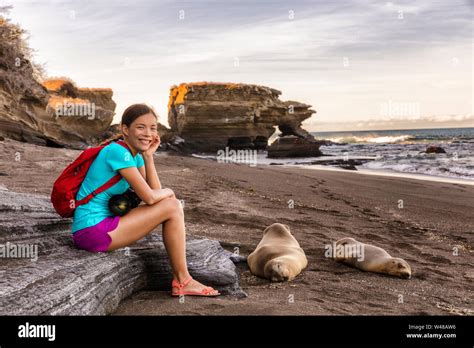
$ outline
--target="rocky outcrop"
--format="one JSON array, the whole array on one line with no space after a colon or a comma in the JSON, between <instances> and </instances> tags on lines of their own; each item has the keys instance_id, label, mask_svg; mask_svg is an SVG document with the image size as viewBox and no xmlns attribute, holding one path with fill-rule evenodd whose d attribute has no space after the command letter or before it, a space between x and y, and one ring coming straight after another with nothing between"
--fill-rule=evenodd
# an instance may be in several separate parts
<instances>
[{"instance_id":1,"label":"rocky outcrop","mask_svg":"<svg viewBox=\"0 0 474 348\"><path fill-rule=\"evenodd\" d=\"M283 101L279 99L280 91L269 87L246 84L222 83L183 83L178 86L173 86L170 92L168 120L171 129L184 139L187 145L196 151L209 152L214 152L228 147L236 149L266 149L269 137L275 132L275 127L279 127L282 136L293 135L301 138L312 139L311 135L301 127L302 121L310 117L315 111L311 110L309 105L294 101Z\"/></svg>"},{"instance_id":2,"label":"rocky outcrop","mask_svg":"<svg viewBox=\"0 0 474 348\"><path fill-rule=\"evenodd\" d=\"M50 98L47 107L48 114L53 116L55 121L59 124L61 128L77 134L89 144L93 144L103 138L103 134L108 128L112 122L116 105L112 98L113 93L111 89L101 88L78 88L70 81L66 79L50 79L44 81L43 84L49 92Z\"/></svg>"},{"instance_id":3,"label":"rocky outcrop","mask_svg":"<svg viewBox=\"0 0 474 348\"><path fill-rule=\"evenodd\" d=\"M170 290L171 272L166 252L159 234L153 234L130 247L109 253L92 253L74 248L70 233L70 219L62 219L54 212L47 196L11 192L0 185L0 277L0 315L102 315L112 313L122 299L139 290ZM218 289L224 294L240 297L247 295L239 288L239 281L234 262L245 262L245 258L224 250L217 241L205 239L187 239L187 259L190 272L195 278Z\"/></svg>"},{"instance_id":4,"label":"rocky outcrop","mask_svg":"<svg viewBox=\"0 0 474 348\"><path fill-rule=\"evenodd\" d=\"M66 79L58 79L45 81L43 85L39 82L40 78L37 70L29 58L28 51L22 37L23 32L21 28L12 24L0 15L0 135L17 140L42 145L77 148L81 149L97 142L110 125L114 114L115 104L112 99L112 89L90 89L78 88L72 83Z\"/></svg>"},{"instance_id":5,"label":"rocky outcrop","mask_svg":"<svg viewBox=\"0 0 474 348\"><path fill-rule=\"evenodd\" d=\"M62 80L63 84L72 86L70 90L52 90L45 88L43 92L38 86L38 94L27 98L9 93L4 80L0 79L0 134L6 137L39 145L43 145L83 149L92 144L96 144L104 138L104 133L108 128L114 116L115 104L112 99L112 89L86 89L75 87L70 81ZM47 87L50 79L44 82Z\"/></svg>"}]
</instances>

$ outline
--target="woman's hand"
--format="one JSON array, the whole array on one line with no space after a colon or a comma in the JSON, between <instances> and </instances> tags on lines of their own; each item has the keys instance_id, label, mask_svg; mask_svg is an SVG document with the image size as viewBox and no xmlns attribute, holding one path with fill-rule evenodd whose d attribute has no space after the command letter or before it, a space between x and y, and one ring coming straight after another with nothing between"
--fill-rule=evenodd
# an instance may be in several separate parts
<instances>
[{"instance_id":1,"label":"woman's hand","mask_svg":"<svg viewBox=\"0 0 474 348\"><path fill-rule=\"evenodd\" d=\"M169 188L163 188L165 189L160 189L161 192L160 192L164 197L165 198L175 198L175 195L173 191Z\"/></svg>"},{"instance_id":2,"label":"woman's hand","mask_svg":"<svg viewBox=\"0 0 474 348\"><path fill-rule=\"evenodd\" d=\"M153 191L154 195L153 202L152 204L156 203L164 199L169 198L175 198L175 194L174 193L171 189L167 188L163 188L165 189L154 189Z\"/></svg>"},{"instance_id":3,"label":"woman's hand","mask_svg":"<svg viewBox=\"0 0 474 348\"><path fill-rule=\"evenodd\" d=\"M153 156L153 155L157 150L161 142L160 137L158 134L153 136L155 137L153 138L149 148L145 151L143 151L142 156Z\"/></svg>"}]
</instances>

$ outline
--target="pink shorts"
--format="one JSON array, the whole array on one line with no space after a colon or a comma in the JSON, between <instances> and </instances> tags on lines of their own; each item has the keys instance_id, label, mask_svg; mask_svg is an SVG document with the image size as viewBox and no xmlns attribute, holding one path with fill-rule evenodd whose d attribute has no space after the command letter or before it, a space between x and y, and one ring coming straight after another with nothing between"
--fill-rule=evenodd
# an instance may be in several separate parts
<instances>
[{"instance_id":1,"label":"pink shorts","mask_svg":"<svg viewBox=\"0 0 474 348\"><path fill-rule=\"evenodd\" d=\"M77 231L73 235L73 239L74 243L78 248L86 250L92 252L107 252L108 248L111 244L112 240L108 232L114 230L118 225L121 216L111 216L106 218L97 224Z\"/></svg>"}]
</instances>

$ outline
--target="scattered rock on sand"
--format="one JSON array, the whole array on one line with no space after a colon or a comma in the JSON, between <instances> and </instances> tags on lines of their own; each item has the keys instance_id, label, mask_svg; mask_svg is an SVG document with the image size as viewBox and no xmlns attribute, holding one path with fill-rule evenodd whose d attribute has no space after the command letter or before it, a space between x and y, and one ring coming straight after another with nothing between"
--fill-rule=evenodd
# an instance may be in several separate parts
<instances>
[{"instance_id":1,"label":"scattered rock on sand","mask_svg":"<svg viewBox=\"0 0 474 348\"><path fill-rule=\"evenodd\" d=\"M446 152L441 146L435 145L430 145L426 148L425 152L429 154L432 153L446 153Z\"/></svg>"},{"instance_id":2,"label":"scattered rock on sand","mask_svg":"<svg viewBox=\"0 0 474 348\"><path fill-rule=\"evenodd\" d=\"M321 151L319 149L320 143L316 141L312 141L308 139L295 136L285 136L279 137L268 147L268 152L267 157L270 158L295 157L314 157L322 155Z\"/></svg>"}]
</instances>

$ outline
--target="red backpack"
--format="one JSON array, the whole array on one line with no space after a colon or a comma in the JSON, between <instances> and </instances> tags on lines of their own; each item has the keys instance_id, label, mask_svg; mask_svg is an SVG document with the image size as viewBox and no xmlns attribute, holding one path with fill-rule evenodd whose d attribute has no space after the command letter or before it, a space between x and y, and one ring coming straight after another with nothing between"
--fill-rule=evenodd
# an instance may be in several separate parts
<instances>
[{"instance_id":1,"label":"red backpack","mask_svg":"<svg viewBox=\"0 0 474 348\"><path fill-rule=\"evenodd\" d=\"M51 201L57 213L64 218L72 217L76 207L87 203L96 195L106 190L122 179L120 173L114 176L104 184L92 192L87 196L80 200L76 201L76 196L87 173L91 165L102 149L113 141L113 139L100 146L87 149L82 152L72 163L67 166L54 183L51 195ZM116 142L129 150L126 143L121 140Z\"/></svg>"}]
</instances>

